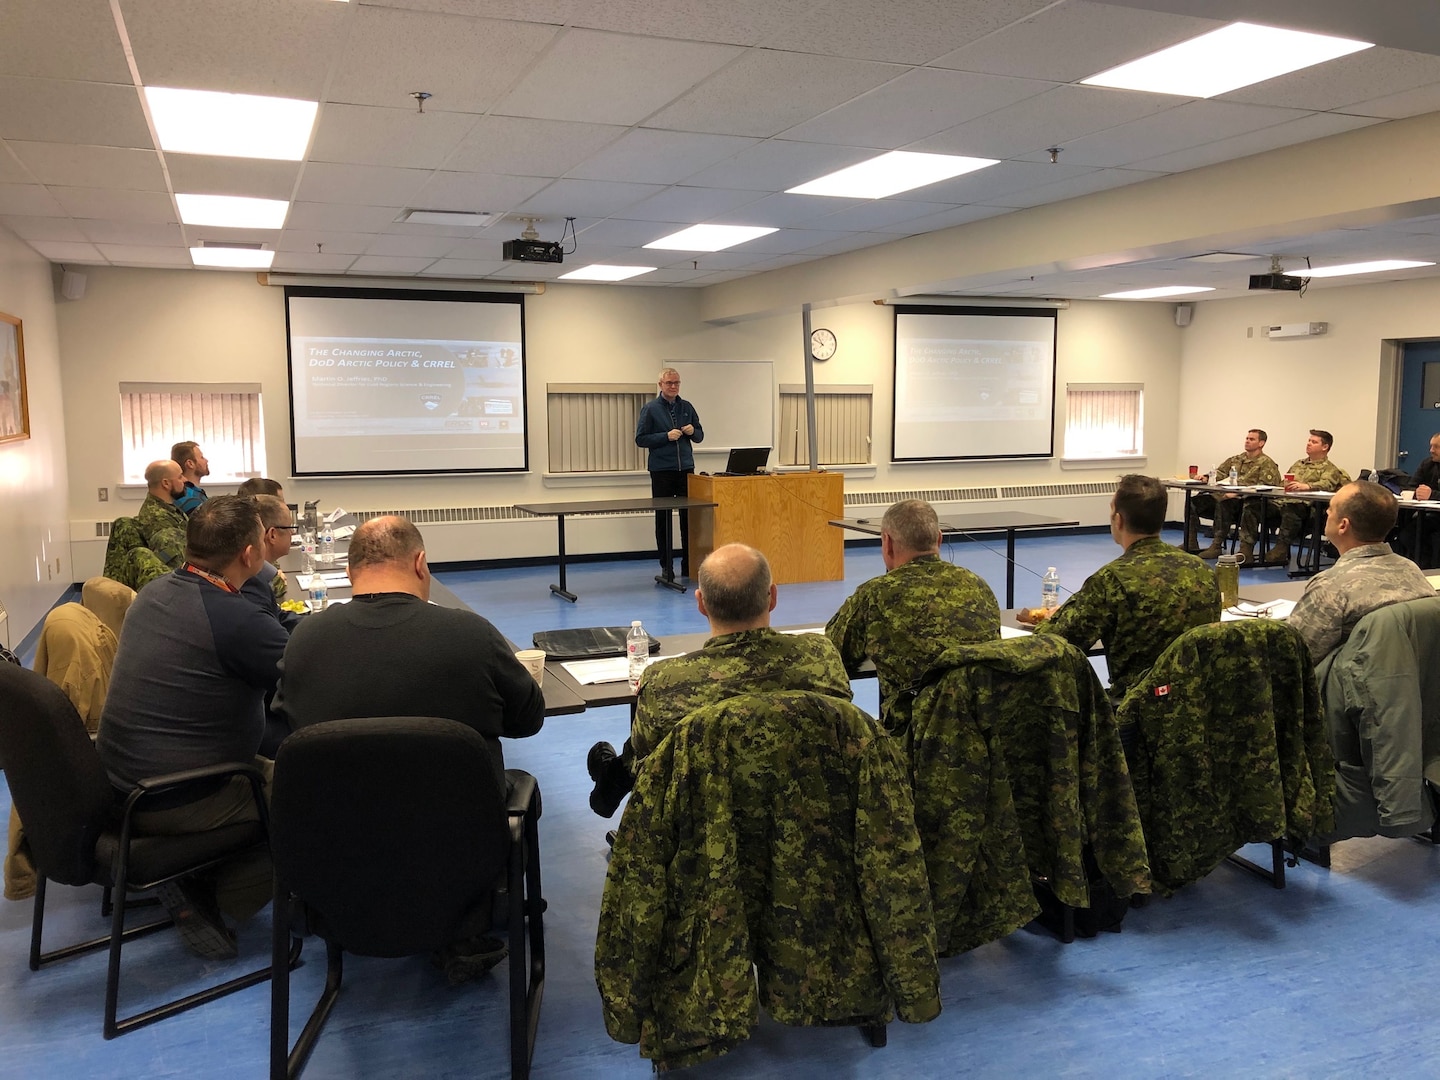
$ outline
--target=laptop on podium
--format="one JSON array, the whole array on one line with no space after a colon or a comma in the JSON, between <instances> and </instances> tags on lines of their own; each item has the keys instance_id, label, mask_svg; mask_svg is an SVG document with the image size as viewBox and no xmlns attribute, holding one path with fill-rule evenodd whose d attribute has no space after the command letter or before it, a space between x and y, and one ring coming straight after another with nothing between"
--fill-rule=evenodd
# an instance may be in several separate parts
<instances>
[{"instance_id":1,"label":"laptop on podium","mask_svg":"<svg viewBox=\"0 0 1440 1080\"><path fill-rule=\"evenodd\" d=\"M754 447L752 448L732 448L729 452L725 470L717 474L721 476L746 476L757 475L767 465L771 447Z\"/></svg>"}]
</instances>

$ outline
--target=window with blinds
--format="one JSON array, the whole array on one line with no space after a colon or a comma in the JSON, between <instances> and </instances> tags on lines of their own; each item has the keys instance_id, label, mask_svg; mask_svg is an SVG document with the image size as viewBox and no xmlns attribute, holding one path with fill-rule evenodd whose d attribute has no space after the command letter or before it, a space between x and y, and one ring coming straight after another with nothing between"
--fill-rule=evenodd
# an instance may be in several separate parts
<instances>
[{"instance_id":1,"label":"window with blinds","mask_svg":"<svg viewBox=\"0 0 1440 1080\"><path fill-rule=\"evenodd\" d=\"M225 483L266 475L260 384L201 384L121 383L120 389L124 483L144 483L144 470L153 460L169 458L173 443L189 440L197 442L210 463L210 481Z\"/></svg>"},{"instance_id":2,"label":"window with blinds","mask_svg":"<svg viewBox=\"0 0 1440 1080\"><path fill-rule=\"evenodd\" d=\"M1066 424L1064 440L1064 459L1069 460L1095 460L1143 456L1143 384L1066 384Z\"/></svg>"},{"instance_id":3,"label":"window with blinds","mask_svg":"<svg viewBox=\"0 0 1440 1080\"><path fill-rule=\"evenodd\" d=\"M873 387L866 385L828 385L815 387L817 447L820 465L869 464L871 459L872 404ZM805 388L802 384L780 386L780 441L777 458L780 465L810 465Z\"/></svg>"},{"instance_id":4,"label":"window with blinds","mask_svg":"<svg viewBox=\"0 0 1440 1080\"><path fill-rule=\"evenodd\" d=\"M634 440L638 414L655 392L653 385L625 384L547 384L548 469L552 473L585 473L643 471L646 466L646 451L636 446Z\"/></svg>"}]
</instances>

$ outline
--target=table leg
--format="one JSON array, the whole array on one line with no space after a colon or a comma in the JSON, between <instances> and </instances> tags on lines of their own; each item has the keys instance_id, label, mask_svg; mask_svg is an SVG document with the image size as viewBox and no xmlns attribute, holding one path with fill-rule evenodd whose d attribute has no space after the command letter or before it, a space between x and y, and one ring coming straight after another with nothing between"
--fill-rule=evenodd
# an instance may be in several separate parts
<instances>
[{"instance_id":1,"label":"table leg","mask_svg":"<svg viewBox=\"0 0 1440 1080\"><path fill-rule=\"evenodd\" d=\"M1006 530L1006 551L1007 555L1006 578L1006 602L1005 607L1009 609L1014 608L1014 583L1016 531L1013 527Z\"/></svg>"},{"instance_id":2,"label":"table leg","mask_svg":"<svg viewBox=\"0 0 1440 1080\"><path fill-rule=\"evenodd\" d=\"M664 517L664 535L667 558L667 565L673 567L674 563L673 537L674 519L674 512L667 510ZM656 583L672 590L682 593L686 592L686 585L676 580L666 578L663 574L657 574L654 579Z\"/></svg>"},{"instance_id":3,"label":"table leg","mask_svg":"<svg viewBox=\"0 0 1440 1080\"><path fill-rule=\"evenodd\" d=\"M1184 501L1182 523L1182 550L1190 554L1198 554L1199 548L1193 550L1184 545L1189 532L1189 524L1191 520L1193 489L1186 486L1184 493ZM1198 521L1197 524L1197 543L1198 541Z\"/></svg>"},{"instance_id":4,"label":"table leg","mask_svg":"<svg viewBox=\"0 0 1440 1080\"><path fill-rule=\"evenodd\" d=\"M566 558L565 535L565 515L559 514L557 518L557 538L559 583L550 585L550 591L568 601L573 603L577 601L577 596L566 590Z\"/></svg>"}]
</instances>

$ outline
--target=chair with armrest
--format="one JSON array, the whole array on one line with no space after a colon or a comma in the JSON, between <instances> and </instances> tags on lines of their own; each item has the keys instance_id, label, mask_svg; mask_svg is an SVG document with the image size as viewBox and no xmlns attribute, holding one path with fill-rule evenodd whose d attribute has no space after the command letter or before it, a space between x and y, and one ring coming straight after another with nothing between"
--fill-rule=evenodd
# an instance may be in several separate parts
<instances>
[{"instance_id":1,"label":"chair with armrest","mask_svg":"<svg viewBox=\"0 0 1440 1080\"><path fill-rule=\"evenodd\" d=\"M400 957L431 952L487 929L498 888L508 900L511 1077L528 1077L544 986L544 942L538 836L540 793L533 775L507 769L508 793L499 786L485 738L462 723L428 716L340 719L302 727L281 744L275 762L271 800L271 838L275 874L273 955L283 958L300 932L314 933L327 943L326 987L292 1050L289 1044L289 972L272 982L270 1069L272 1080L299 1076L340 993L344 953L375 957Z\"/></svg>"},{"instance_id":2,"label":"chair with armrest","mask_svg":"<svg viewBox=\"0 0 1440 1080\"><path fill-rule=\"evenodd\" d=\"M120 892L140 892L203 870L267 842L261 774L250 765L224 765L147 779L124 798L112 788L78 713L60 689L36 672L0 663L0 751L7 763L7 778L39 876L35 894L29 964L37 972L42 965L101 948L109 948L103 1035L108 1039L270 978L267 967L123 1019L117 1019L122 944L173 924L167 919L125 929L126 902L112 904L110 935L47 953L41 951L47 880L69 885L97 884ZM157 837L134 835L133 818L154 797L194 783L237 774L250 778L261 820L194 835Z\"/></svg>"},{"instance_id":3,"label":"chair with armrest","mask_svg":"<svg viewBox=\"0 0 1440 1080\"><path fill-rule=\"evenodd\" d=\"M1295 629L1278 620L1244 619L1199 626L1178 637L1161 655L1147 675L1130 689L1116 712L1122 725L1132 725L1127 744L1129 767L1157 891L1167 895L1204 877L1227 858L1266 877L1278 890L1285 882L1284 843L1301 844L1333 827L1334 762L1325 735L1316 680L1305 643ZM1269 871L1233 854L1248 843L1268 843L1273 852Z\"/></svg>"},{"instance_id":4,"label":"chair with armrest","mask_svg":"<svg viewBox=\"0 0 1440 1080\"><path fill-rule=\"evenodd\" d=\"M909 1022L927 1022L940 1011L933 917L902 751L878 723L848 701L809 692L790 691L738 696L691 712L645 759L616 837L601 906L594 965L607 1029L615 1041L637 1044L658 1070L692 1064L727 1053L750 1036L762 1005L777 1022L796 1025L859 1026L874 1046L883 1046L892 1013Z\"/></svg>"}]
</instances>

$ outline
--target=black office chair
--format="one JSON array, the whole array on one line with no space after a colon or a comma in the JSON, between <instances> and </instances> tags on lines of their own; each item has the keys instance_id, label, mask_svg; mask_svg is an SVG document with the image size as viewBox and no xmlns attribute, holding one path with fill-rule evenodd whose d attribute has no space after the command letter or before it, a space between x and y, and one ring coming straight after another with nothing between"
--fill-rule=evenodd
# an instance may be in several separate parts
<instances>
[{"instance_id":1,"label":"black office chair","mask_svg":"<svg viewBox=\"0 0 1440 1080\"><path fill-rule=\"evenodd\" d=\"M486 928L496 888L508 887L511 1076L528 1077L544 985L544 944L538 837L540 794L534 777L516 770L507 771L509 798L495 780L491 756L483 736L456 721L425 717L340 719L301 728L282 743L275 762L271 803L272 850L275 868L273 955L284 958L296 933L311 932L327 942L326 987L292 1050L289 1046L289 978L277 978L272 983L271 1074L273 1080L299 1076L339 995L344 952L371 957L399 957L431 952Z\"/></svg>"},{"instance_id":2,"label":"black office chair","mask_svg":"<svg viewBox=\"0 0 1440 1080\"><path fill-rule=\"evenodd\" d=\"M39 878L35 894L29 962L30 969L104 947L109 949L103 1034L106 1040L270 978L269 966L123 1019L116 1019L122 944L172 925L169 918L126 929L124 893L142 891L209 868L267 842L261 774L250 765L224 765L145 780L124 800L111 786L80 716L64 693L39 673L0 663L0 755L4 758L12 799L23 821ZM157 837L133 835L133 816L153 796L202 780L237 775L250 777L261 821L232 825L203 834ZM69 885L97 884L120 893L117 902L107 906L112 928L107 936L46 953L41 950L47 880Z\"/></svg>"}]
</instances>

